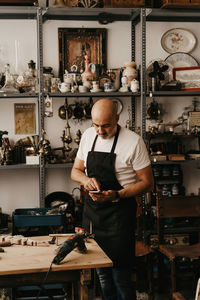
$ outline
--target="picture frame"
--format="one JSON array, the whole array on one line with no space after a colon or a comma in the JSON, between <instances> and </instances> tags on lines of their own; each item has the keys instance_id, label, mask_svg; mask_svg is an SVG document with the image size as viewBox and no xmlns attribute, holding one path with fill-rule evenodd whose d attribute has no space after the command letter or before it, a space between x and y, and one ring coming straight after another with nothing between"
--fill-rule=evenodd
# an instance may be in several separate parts
<instances>
[{"instance_id":1,"label":"picture frame","mask_svg":"<svg viewBox=\"0 0 200 300\"><path fill-rule=\"evenodd\" d=\"M58 28L59 55L59 76L62 82L63 80L63 76L66 69L68 73L74 70L73 66L76 65L77 67L77 72L83 72L85 68L85 55L88 55L89 63L95 64L102 65L106 68L107 51L107 29L103 28Z\"/></svg>"},{"instance_id":2,"label":"picture frame","mask_svg":"<svg viewBox=\"0 0 200 300\"><path fill-rule=\"evenodd\" d=\"M173 79L181 82L182 86L181 90L188 91L199 91L200 89L200 66L193 66L191 67L185 67L173 68Z\"/></svg>"},{"instance_id":3,"label":"picture frame","mask_svg":"<svg viewBox=\"0 0 200 300\"><path fill-rule=\"evenodd\" d=\"M14 110L15 130L15 134L18 135L32 134L36 134L36 104L34 103L15 103L14 106Z\"/></svg>"}]
</instances>

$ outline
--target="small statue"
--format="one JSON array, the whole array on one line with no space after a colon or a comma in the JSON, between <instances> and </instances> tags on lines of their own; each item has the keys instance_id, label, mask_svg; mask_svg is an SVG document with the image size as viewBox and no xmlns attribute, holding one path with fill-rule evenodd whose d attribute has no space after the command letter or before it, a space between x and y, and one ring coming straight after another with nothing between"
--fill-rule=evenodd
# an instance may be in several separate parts
<instances>
[{"instance_id":1,"label":"small statue","mask_svg":"<svg viewBox=\"0 0 200 300\"><path fill-rule=\"evenodd\" d=\"M126 76L122 76L121 80L122 86L119 90L121 92L128 92L128 78Z\"/></svg>"}]
</instances>

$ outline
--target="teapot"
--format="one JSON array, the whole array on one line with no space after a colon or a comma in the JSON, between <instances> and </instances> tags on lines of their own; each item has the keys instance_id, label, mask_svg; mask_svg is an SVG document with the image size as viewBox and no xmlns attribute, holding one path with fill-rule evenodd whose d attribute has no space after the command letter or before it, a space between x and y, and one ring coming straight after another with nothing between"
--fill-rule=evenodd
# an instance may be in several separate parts
<instances>
[{"instance_id":1,"label":"teapot","mask_svg":"<svg viewBox=\"0 0 200 300\"><path fill-rule=\"evenodd\" d=\"M58 87L61 93L65 93L70 91L70 85L68 83L64 82L60 83L58 83Z\"/></svg>"},{"instance_id":2,"label":"teapot","mask_svg":"<svg viewBox=\"0 0 200 300\"><path fill-rule=\"evenodd\" d=\"M81 78L81 74L82 73L78 72L78 68L77 65L73 65L71 68L71 72L67 72L69 71L65 70L65 75L64 73L63 78L64 82L69 83L70 83L72 87L75 83L75 85L80 84L82 80Z\"/></svg>"}]
</instances>

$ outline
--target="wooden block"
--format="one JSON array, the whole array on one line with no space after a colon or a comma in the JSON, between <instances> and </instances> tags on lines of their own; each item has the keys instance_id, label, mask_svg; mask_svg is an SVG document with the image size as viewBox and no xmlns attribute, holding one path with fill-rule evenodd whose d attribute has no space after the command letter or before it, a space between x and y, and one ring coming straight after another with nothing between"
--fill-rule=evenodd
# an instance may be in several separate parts
<instances>
[{"instance_id":1,"label":"wooden block","mask_svg":"<svg viewBox=\"0 0 200 300\"><path fill-rule=\"evenodd\" d=\"M28 239L26 243L28 246L33 246L33 240L29 239Z\"/></svg>"},{"instance_id":2,"label":"wooden block","mask_svg":"<svg viewBox=\"0 0 200 300\"><path fill-rule=\"evenodd\" d=\"M169 156L168 154L168 159L172 161L175 161L173 160L178 161L184 161L185 159L185 155L179 154L170 154Z\"/></svg>"},{"instance_id":3,"label":"wooden block","mask_svg":"<svg viewBox=\"0 0 200 300\"><path fill-rule=\"evenodd\" d=\"M3 235L1 236L0 237L0 242L4 242L5 241L5 237L7 236Z\"/></svg>"},{"instance_id":4,"label":"wooden block","mask_svg":"<svg viewBox=\"0 0 200 300\"><path fill-rule=\"evenodd\" d=\"M12 240L12 236L7 236L3 239L6 241L11 241Z\"/></svg>"},{"instance_id":5,"label":"wooden block","mask_svg":"<svg viewBox=\"0 0 200 300\"><path fill-rule=\"evenodd\" d=\"M12 245L10 240L8 240L6 241L0 242L0 247L4 247L11 246Z\"/></svg>"}]
</instances>

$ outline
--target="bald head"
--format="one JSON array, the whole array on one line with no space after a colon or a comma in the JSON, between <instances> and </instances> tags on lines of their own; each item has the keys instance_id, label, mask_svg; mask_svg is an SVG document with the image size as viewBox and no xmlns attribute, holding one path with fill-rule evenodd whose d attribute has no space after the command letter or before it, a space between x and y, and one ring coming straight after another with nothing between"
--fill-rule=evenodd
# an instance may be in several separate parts
<instances>
[{"instance_id":1,"label":"bald head","mask_svg":"<svg viewBox=\"0 0 200 300\"><path fill-rule=\"evenodd\" d=\"M108 138L113 136L116 132L117 128L117 124L119 117L117 113L117 108L116 103L109 99L103 99L99 100L93 105L92 112L91 112L93 124L98 135L99 135L103 138Z\"/></svg>"},{"instance_id":2,"label":"bald head","mask_svg":"<svg viewBox=\"0 0 200 300\"><path fill-rule=\"evenodd\" d=\"M107 117L107 115L112 118L112 117L116 117L117 113L117 105L112 100L108 99L104 98L106 99L101 99L96 102L93 106L92 111L92 117L96 115L103 115L105 118L105 114Z\"/></svg>"}]
</instances>

